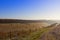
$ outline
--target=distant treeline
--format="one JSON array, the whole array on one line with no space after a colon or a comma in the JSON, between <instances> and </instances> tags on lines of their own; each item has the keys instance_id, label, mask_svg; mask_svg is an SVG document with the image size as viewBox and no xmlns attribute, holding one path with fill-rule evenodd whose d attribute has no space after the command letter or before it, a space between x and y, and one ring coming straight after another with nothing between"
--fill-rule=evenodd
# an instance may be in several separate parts
<instances>
[{"instance_id":1,"label":"distant treeline","mask_svg":"<svg viewBox=\"0 0 60 40\"><path fill-rule=\"evenodd\" d=\"M0 19L0 23L27 23L38 22L45 22L47 20L26 20L14 19Z\"/></svg>"}]
</instances>

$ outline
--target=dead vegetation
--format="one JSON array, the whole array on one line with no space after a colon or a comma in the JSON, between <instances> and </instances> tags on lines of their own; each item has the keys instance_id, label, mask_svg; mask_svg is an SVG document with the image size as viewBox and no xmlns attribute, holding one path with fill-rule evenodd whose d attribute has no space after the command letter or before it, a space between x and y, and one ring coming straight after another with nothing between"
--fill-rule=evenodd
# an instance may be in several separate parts
<instances>
[{"instance_id":1,"label":"dead vegetation","mask_svg":"<svg viewBox=\"0 0 60 40\"><path fill-rule=\"evenodd\" d=\"M24 38L31 34L32 33L36 32L42 28L43 27L48 26L48 24L46 23L41 23L43 22L39 23L0 23L0 39L2 40L6 40L4 39L8 40L11 39L12 40L12 39L16 40L14 39L18 40L22 40L22 38Z\"/></svg>"}]
</instances>

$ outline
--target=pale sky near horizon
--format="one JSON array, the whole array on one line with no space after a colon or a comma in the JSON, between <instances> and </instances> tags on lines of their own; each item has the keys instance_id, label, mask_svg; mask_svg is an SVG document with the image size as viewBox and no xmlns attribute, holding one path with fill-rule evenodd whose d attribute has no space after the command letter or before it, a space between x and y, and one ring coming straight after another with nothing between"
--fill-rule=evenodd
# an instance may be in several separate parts
<instances>
[{"instance_id":1,"label":"pale sky near horizon","mask_svg":"<svg viewBox=\"0 0 60 40\"><path fill-rule=\"evenodd\" d=\"M0 0L0 18L6 18L10 19L8 18L17 19L48 19L52 20L57 19L55 20L60 20L60 0Z\"/></svg>"}]
</instances>

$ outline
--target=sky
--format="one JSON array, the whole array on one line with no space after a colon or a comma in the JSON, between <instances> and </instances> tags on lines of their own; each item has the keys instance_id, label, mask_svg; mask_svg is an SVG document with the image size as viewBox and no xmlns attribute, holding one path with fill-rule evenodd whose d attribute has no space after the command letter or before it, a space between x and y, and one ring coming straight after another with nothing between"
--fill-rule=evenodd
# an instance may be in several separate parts
<instances>
[{"instance_id":1,"label":"sky","mask_svg":"<svg viewBox=\"0 0 60 40\"><path fill-rule=\"evenodd\" d=\"M60 0L0 0L0 18L5 19L5 18L8 19L26 19L31 20L29 19L34 20L39 20L37 19L41 20L39 19L45 19L56 20L60 20Z\"/></svg>"}]
</instances>

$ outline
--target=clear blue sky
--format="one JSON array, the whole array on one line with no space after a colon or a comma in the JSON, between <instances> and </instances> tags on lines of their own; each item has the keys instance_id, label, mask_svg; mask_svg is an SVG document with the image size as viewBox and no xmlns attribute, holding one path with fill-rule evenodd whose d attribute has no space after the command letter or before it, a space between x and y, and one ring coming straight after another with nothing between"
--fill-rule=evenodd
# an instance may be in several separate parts
<instances>
[{"instance_id":1,"label":"clear blue sky","mask_svg":"<svg viewBox=\"0 0 60 40\"><path fill-rule=\"evenodd\" d=\"M19 19L60 19L60 0L0 0L0 18L13 18L16 19L14 18Z\"/></svg>"}]
</instances>

